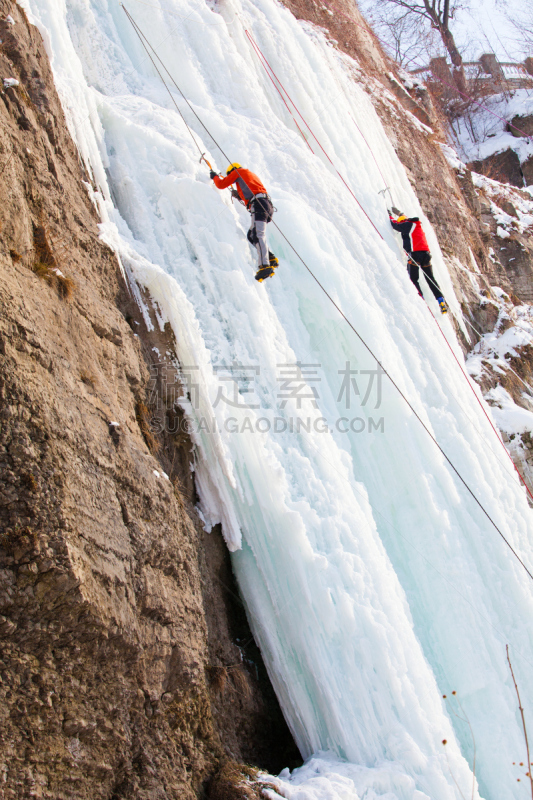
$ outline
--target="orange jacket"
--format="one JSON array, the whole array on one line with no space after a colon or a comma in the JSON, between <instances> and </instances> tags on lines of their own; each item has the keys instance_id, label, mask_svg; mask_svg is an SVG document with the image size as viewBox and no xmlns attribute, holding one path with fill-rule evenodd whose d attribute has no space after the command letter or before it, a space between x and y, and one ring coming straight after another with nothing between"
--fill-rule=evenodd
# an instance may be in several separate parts
<instances>
[{"instance_id":1,"label":"orange jacket","mask_svg":"<svg viewBox=\"0 0 533 800\"><path fill-rule=\"evenodd\" d=\"M215 185L220 189L224 189L235 183L237 184L237 190L240 197L247 207L254 195L268 193L256 174L247 169L240 167L234 170L230 174L223 178L217 176L213 178Z\"/></svg>"}]
</instances>

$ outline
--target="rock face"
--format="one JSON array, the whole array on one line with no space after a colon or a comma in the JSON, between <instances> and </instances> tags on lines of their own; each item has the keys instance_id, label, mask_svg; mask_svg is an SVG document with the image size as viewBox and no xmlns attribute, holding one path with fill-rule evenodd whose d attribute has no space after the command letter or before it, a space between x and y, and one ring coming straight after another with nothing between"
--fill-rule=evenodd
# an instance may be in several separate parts
<instances>
[{"instance_id":1,"label":"rock face","mask_svg":"<svg viewBox=\"0 0 533 800\"><path fill-rule=\"evenodd\" d=\"M496 180L521 188L533 185L533 155L521 161L518 153L514 149L508 148L502 151L492 154L481 160L470 162L469 167L474 171ZM515 115L505 129L516 138L533 137L533 115L523 116Z\"/></svg>"},{"instance_id":2,"label":"rock face","mask_svg":"<svg viewBox=\"0 0 533 800\"><path fill-rule=\"evenodd\" d=\"M515 115L511 121L510 131L514 136L519 137L527 136L532 137L533 135L533 115L529 115L525 116Z\"/></svg>"},{"instance_id":3,"label":"rock face","mask_svg":"<svg viewBox=\"0 0 533 800\"><path fill-rule=\"evenodd\" d=\"M248 630L220 533L205 534L195 513L189 438L180 433L156 435L150 426L149 393L153 393L152 342L134 305L114 254L98 239L98 217L90 200L74 144L69 137L40 34L28 23L19 5L0 2L0 75L13 79L1 94L0 111L0 271L0 630L3 645L0 660L2 798L194 798L209 788L212 777L231 760L252 762L275 771L298 757ZM158 333L158 344L171 352L171 335Z\"/></svg>"},{"instance_id":4,"label":"rock face","mask_svg":"<svg viewBox=\"0 0 533 800\"><path fill-rule=\"evenodd\" d=\"M474 171L482 174L501 182L508 183L517 187L524 187L524 177L522 168L519 157L515 151L508 148L502 152L490 156L480 161L475 161L468 165Z\"/></svg>"}]
</instances>

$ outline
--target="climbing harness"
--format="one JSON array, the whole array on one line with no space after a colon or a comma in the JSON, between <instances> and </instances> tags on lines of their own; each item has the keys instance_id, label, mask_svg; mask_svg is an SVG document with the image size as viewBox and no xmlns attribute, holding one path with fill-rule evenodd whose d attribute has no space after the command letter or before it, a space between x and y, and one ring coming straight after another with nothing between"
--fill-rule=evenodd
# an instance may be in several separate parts
<instances>
[{"instance_id":1,"label":"climbing harness","mask_svg":"<svg viewBox=\"0 0 533 800\"><path fill-rule=\"evenodd\" d=\"M274 220L272 220L273 225L322 291L345 321L364 347L387 377L432 441L470 495L531 579L533 580L533 575L494 520L490 515L446 453L407 397L367 343L341 308L314 273ZM141 41L145 50L149 47L163 67L178 90L185 102L229 164L231 161L220 145L192 107L164 65L162 61L132 18L123 4L122 6L124 10ZM181 112L179 112L193 139L201 155L203 154ZM150 56L156 70L171 97L172 96L160 72ZM383 240L382 235L372 222L372 224Z\"/></svg>"}]
</instances>

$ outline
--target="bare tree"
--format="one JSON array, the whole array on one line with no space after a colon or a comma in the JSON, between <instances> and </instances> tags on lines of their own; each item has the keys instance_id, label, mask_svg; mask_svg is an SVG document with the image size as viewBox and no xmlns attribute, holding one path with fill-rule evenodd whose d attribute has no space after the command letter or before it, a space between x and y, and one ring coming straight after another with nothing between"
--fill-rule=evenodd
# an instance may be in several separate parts
<instances>
[{"instance_id":1,"label":"bare tree","mask_svg":"<svg viewBox=\"0 0 533 800\"><path fill-rule=\"evenodd\" d=\"M458 0L378 0L377 5L384 7L389 6L395 6L404 10L406 14L413 15L419 19L428 21L433 29L437 31L440 36L445 48L449 55L453 66L453 75L456 86L462 92L466 92L466 85L462 57L450 28L450 22L458 10L465 8L465 4Z\"/></svg>"},{"instance_id":2,"label":"bare tree","mask_svg":"<svg viewBox=\"0 0 533 800\"><path fill-rule=\"evenodd\" d=\"M523 58L525 52L528 56L533 56L533 9L529 7L519 10L516 9L510 10L505 6L503 6L507 18L516 32L514 37L513 44L519 48L519 58Z\"/></svg>"},{"instance_id":3,"label":"bare tree","mask_svg":"<svg viewBox=\"0 0 533 800\"><path fill-rule=\"evenodd\" d=\"M406 68L420 58L426 64L428 57L435 53L434 38L434 32L431 28L423 30L417 17L408 11L399 8L394 11L381 3L377 5L373 3L367 5L365 9L365 15L374 29L387 45L387 49L396 62Z\"/></svg>"}]
</instances>

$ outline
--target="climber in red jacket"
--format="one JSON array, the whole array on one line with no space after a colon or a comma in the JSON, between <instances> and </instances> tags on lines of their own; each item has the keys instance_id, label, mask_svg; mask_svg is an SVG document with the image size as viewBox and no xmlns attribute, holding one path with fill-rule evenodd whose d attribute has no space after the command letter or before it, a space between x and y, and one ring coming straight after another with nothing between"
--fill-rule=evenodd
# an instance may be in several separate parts
<instances>
[{"instance_id":1,"label":"climber in red jacket","mask_svg":"<svg viewBox=\"0 0 533 800\"><path fill-rule=\"evenodd\" d=\"M258 270L255 277L259 281L274 274L274 269L279 266L279 262L275 255L267 247L266 226L272 220L274 209L272 202L265 188L259 179L254 173L237 163L233 163L228 166L225 178L221 178L212 168L209 175L219 189L224 189L236 183L237 190L232 190L232 196L237 198L251 212L251 224L247 236L250 243L256 247L258 254Z\"/></svg>"},{"instance_id":2,"label":"climber in red jacket","mask_svg":"<svg viewBox=\"0 0 533 800\"><path fill-rule=\"evenodd\" d=\"M404 250L408 256L408 269L410 278L421 296L423 296L419 283L419 266L424 273L426 280L438 303L442 314L447 313L447 306L440 288L433 274L431 263L431 254L419 217L407 218L397 209L393 207L389 212L390 223L394 230L400 232ZM397 218L393 218L393 212Z\"/></svg>"}]
</instances>

